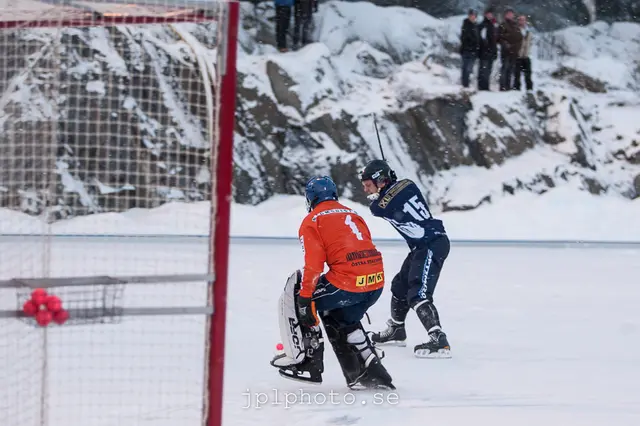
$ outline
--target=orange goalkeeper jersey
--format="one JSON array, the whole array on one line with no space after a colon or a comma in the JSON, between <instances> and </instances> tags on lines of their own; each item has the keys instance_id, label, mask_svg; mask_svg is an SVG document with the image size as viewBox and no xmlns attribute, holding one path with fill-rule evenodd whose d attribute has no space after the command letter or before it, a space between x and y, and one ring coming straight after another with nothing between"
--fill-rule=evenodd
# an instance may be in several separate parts
<instances>
[{"instance_id":1,"label":"orange goalkeeper jersey","mask_svg":"<svg viewBox=\"0 0 640 426\"><path fill-rule=\"evenodd\" d=\"M326 274L327 280L336 287L349 292L365 292L375 290L384 286L384 277L382 256L371 240L370 232L363 218L354 211L335 201L326 201L321 203L304 218L299 230L299 237L304 254L304 264L300 295L304 297L311 297L320 276L324 270L324 264L328 264L329 270Z\"/></svg>"}]
</instances>

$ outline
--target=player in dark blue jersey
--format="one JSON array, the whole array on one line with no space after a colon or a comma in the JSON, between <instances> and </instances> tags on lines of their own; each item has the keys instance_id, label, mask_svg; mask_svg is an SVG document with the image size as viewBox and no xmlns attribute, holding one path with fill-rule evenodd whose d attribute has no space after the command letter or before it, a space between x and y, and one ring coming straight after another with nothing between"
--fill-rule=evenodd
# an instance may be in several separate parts
<instances>
[{"instance_id":1,"label":"player in dark blue jersey","mask_svg":"<svg viewBox=\"0 0 640 426\"><path fill-rule=\"evenodd\" d=\"M403 237L411 250L403 263L400 272L392 279L391 317L387 323L388 327L384 331L369 334L372 341L375 345L391 344L406 346L405 320L410 309L414 309L427 332L429 340L414 347L415 356L423 358L450 358L450 348L446 335L442 330L438 312L433 302L433 295L441 270L450 250L450 243L442 222L432 216L424 197L415 183L408 179L398 180L395 173L384 160L372 160L361 172L360 179L371 203L370 208L373 215L387 220Z\"/></svg>"}]
</instances>

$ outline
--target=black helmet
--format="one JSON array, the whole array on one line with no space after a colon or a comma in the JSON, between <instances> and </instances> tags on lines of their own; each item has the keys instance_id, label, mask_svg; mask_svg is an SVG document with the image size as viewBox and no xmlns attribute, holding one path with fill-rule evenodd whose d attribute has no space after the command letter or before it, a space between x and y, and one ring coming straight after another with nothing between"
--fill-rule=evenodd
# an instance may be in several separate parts
<instances>
[{"instance_id":1,"label":"black helmet","mask_svg":"<svg viewBox=\"0 0 640 426\"><path fill-rule=\"evenodd\" d=\"M386 161L377 159L371 161L364 167L360 173L360 181L369 180L373 180L377 184L390 184L396 182L397 178L396 174L390 167Z\"/></svg>"}]
</instances>

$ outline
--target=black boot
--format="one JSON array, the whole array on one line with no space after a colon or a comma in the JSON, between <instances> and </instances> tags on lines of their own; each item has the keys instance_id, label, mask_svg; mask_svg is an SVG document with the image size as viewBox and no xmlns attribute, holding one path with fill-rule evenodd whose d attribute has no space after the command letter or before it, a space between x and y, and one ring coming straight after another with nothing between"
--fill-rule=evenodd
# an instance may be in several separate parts
<instances>
[{"instance_id":1,"label":"black boot","mask_svg":"<svg viewBox=\"0 0 640 426\"><path fill-rule=\"evenodd\" d=\"M382 359L369 339L361 328L347 335L347 340L353 350L357 353L360 364L360 373L356 379L347 384L352 389L396 389L392 383L392 379L380 360Z\"/></svg>"},{"instance_id":2,"label":"black boot","mask_svg":"<svg viewBox=\"0 0 640 426\"><path fill-rule=\"evenodd\" d=\"M445 333L441 329L438 311L431 300L426 300L417 304L414 308L421 322L427 331L430 339L426 342L418 345L414 347L414 356L421 358L451 358L450 350L450 346Z\"/></svg>"},{"instance_id":3,"label":"black boot","mask_svg":"<svg viewBox=\"0 0 640 426\"><path fill-rule=\"evenodd\" d=\"M370 332L369 336L373 344L379 346L383 345L398 346L406 347L406 333L404 323L396 324L392 318L387 321L387 328L379 332Z\"/></svg>"},{"instance_id":4,"label":"black boot","mask_svg":"<svg viewBox=\"0 0 640 426\"><path fill-rule=\"evenodd\" d=\"M450 347L445 333L439 328L432 329L428 334L429 338L427 342L414 346L414 355L419 358L451 358Z\"/></svg>"},{"instance_id":5,"label":"black boot","mask_svg":"<svg viewBox=\"0 0 640 426\"><path fill-rule=\"evenodd\" d=\"M371 354L363 364L363 373L355 380L349 384L350 389L356 390L361 389L387 389L394 390L396 389L392 382L392 378L382 363L380 358L373 354Z\"/></svg>"},{"instance_id":6,"label":"black boot","mask_svg":"<svg viewBox=\"0 0 640 426\"><path fill-rule=\"evenodd\" d=\"M395 296L392 296L391 301L391 317L387 322L387 328L379 332L370 332L369 335L371 342L375 345L385 345L406 346L406 333L404 323L405 320L410 308L406 300L396 298Z\"/></svg>"}]
</instances>

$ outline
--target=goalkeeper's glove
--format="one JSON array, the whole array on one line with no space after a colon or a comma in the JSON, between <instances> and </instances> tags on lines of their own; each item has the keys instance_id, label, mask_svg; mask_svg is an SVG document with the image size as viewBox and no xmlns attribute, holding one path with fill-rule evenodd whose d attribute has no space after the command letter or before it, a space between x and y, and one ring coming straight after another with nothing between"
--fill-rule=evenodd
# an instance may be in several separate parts
<instances>
[{"instance_id":1,"label":"goalkeeper's glove","mask_svg":"<svg viewBox=\"0 0 640 426\"><path fill-rule=\"evenodd\" d=\"M298 320L300 324L304 326L309 327L317 326L319 323L316 312L315 305L311 298L304 297L298 296Z\"/></svg>"}]
</instances>

